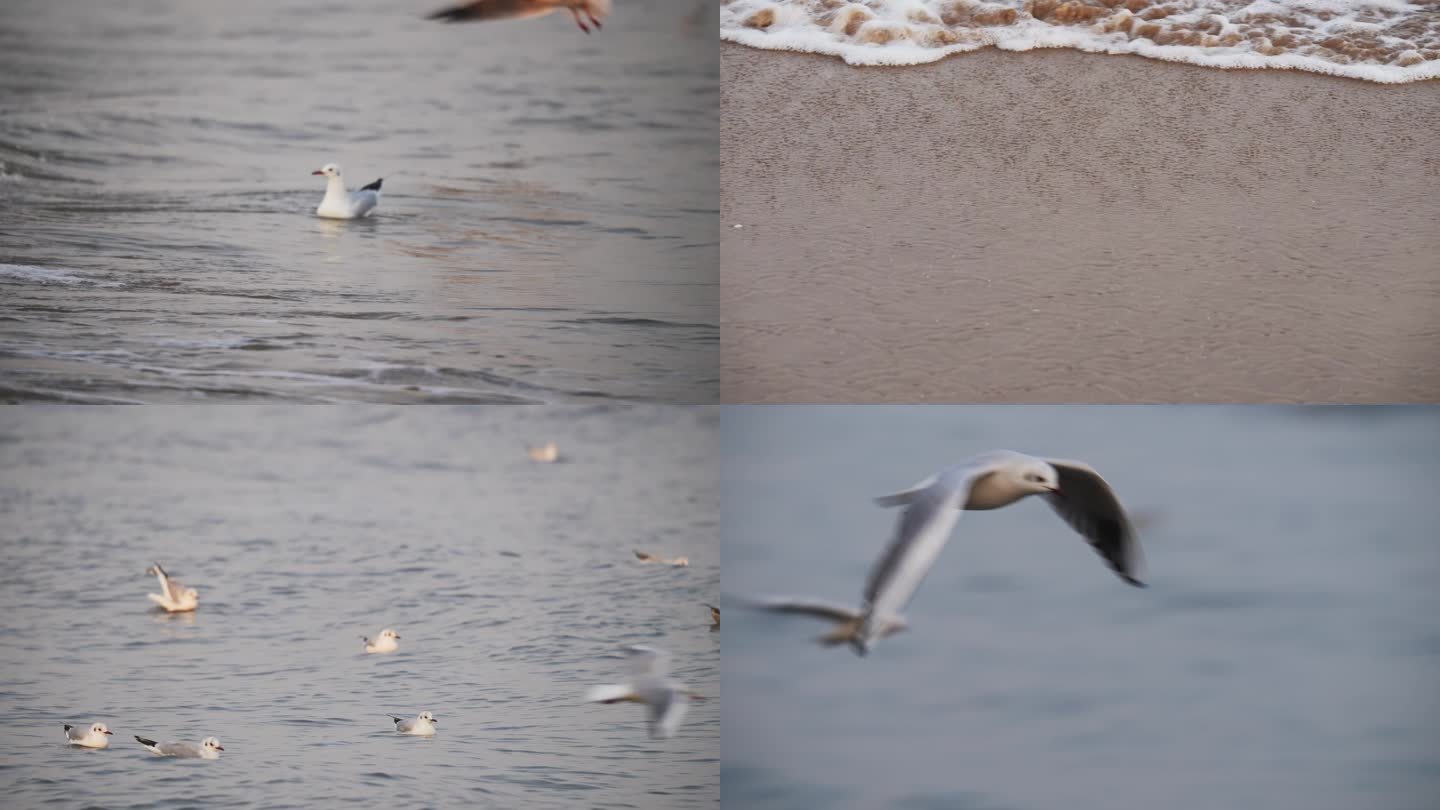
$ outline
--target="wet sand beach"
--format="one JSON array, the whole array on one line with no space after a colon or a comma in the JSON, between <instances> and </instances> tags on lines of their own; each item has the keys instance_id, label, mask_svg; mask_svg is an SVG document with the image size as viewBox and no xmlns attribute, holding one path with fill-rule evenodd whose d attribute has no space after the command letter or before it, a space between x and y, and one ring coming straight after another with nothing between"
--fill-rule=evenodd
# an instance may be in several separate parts
<instances>
[{"instance_id":1,"label":"wet sand beach","mask_svg":"<svg viewBox=\"0 0 1440 810\"><path fill-rule=\"evenodd\" d=\"M910 68L855 68L828 57L754 50L726 43L721 47L722 393L723 401L1143 401L1434 401L1440 393L1440 233L1433 191L1440 180L1440 88L1435 81L1389 86L1290 71L1231 71L1069 51L976 52Z\"/></svg>"}]
</instances>

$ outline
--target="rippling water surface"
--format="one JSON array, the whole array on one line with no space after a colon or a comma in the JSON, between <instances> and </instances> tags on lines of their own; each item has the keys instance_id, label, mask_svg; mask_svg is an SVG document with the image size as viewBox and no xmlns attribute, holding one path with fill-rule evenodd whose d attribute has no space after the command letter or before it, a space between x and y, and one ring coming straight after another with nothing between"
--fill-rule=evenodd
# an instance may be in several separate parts
<instances>
[{"instance_id":1,"label":"rippling water surface","mask_svg":"<svg viewBox=\"0 0 1440 810\"><path fill-rule=\"evenodd\" d=\"M867 659L812 644L820 623L731 609L725 625L723 783L727 808L945 808L949 810L1271 807L1319 809L1425 810L1440 796L1440 563L1432 482L1440 471L1440 412L1435 409L1282 409L1251 407L751 408L723 414L726 594L799 594L857 603L866 572L890 535L897 513L872 506L869 497L898 490L972 454L999 447L1091 462L1150 524L1142 533L1149 589L1128 588L1041 502L1024 502L1000 511L967 514L908 611L912 630L880 643Z\"/></svg>"},{"instance_id":2,"label":"rippling water surface","mask_svg":"<svg viewBox=\"0 0 1440 810\"><path fill-rule=\"evenodd\" d=\"M529 20L451 26L422 19L444 0L366 0L329 4L284 0L223 4L149 0L122 4L61 0L17 0L0 5L0 397L110 402L265 396L307 400L422 401L566 401L582 395L709 402L716 396L717 327L718 65L713 13L668 0L621 2L601 32L586 37L565 13ZM366 221L329 221L314 217L324 185L309 173L331 160L341 164L351 189L384 177L381 208Z\"/></svg>"},{"instance_id":3,"label":"rippling water surface","mask_svg":"<svg viewBox=\"0 0 1440 810\"><path fill-rule=\"evenodd\" d=\"M527 807L714 807L719 802L719 639L702 604L719 596L713 411L671 408L340 410L248 406L108 411L104 420L72 410L7 411L0 420L0 552L3 558L0 708L8 730L0 739L0 786L6 807ZM712 699L694 705L676 738L649 740L640 706L581 703L586 687L624 680L619 646L639 642L672 650L677 677ZM202 593L194 615L164 615L145 599L157 584L143 572L153 558ZM218 763L156 758L133 741L133 735L195 741L213 733L226 749ZM109 750L67 749L60 726L105 721L115 733ZM398 737L386 713L412 716L428 708L441 722L433 739ZM365 655L358 638L392 626L403 636L397 654ZM630 556L634 547L690 557L690 568L642 566ZM567 461L536 465L522 447L555 439Z\"/></svg>"}]
</instances>

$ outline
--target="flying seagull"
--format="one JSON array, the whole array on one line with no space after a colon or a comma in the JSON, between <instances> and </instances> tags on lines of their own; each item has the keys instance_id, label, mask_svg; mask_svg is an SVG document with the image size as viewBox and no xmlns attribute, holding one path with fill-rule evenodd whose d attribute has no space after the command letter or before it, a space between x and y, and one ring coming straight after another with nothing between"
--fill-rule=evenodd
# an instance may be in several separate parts
<instances>
[{"instance_id":1,"label":"flying seagull","mask_svg":"<svg viewBox=\"0 0 1440 810\"><path fill-rule=\"evenodd\" d=\"M846 642L863 657L877 640L903 630L907 624L902 614L949 538L961 512L1002 508L1030 495L1042 495L1053 509L1092 545L1109 567L1125 582L1141 588L1145 584L1135 577L1142 557L1133 526L1111 488L1095 470L1082 462L1042 459L1008 451L997 451L979 455L929 478L904 491L875 499L881 507L904 506L894 537L871 570L859 610L814 600L776 599L755 603L759 607L776 612L815 616L836 622L835 628L817 640L828 646Z\"/></svg>"},{"instance_id":2,"label":"flying seagull","mask_svg":"<svg viewBox=\"0 0 1440 810\"><path fill-rule=\"evenodd\" d=\"M620 702L638 702L646 705L649 734L653 738L669 738L676 732L687 710L689 700L704 700L702 696L668 677L670 654L656 648L642 645L635 645L624 648L629 657L632 676L632 684L597 686L587 690L585 701L609 704Z\"/></svg>"},{"instance_id":3,"label":"flying seagull","mask_svg":"<svg viewBox=\"0 0 1440 810\"><path fill-rule=\"evenodd\" d=\"M596 30L602 29L601 19L611 12L611 0L473 0L433 13L427 18L453 22L463 22L526 18L542 16L563 9L569 10L581 30L588 34L590 30L585 17Z\"/></svg>"}]
</instances>

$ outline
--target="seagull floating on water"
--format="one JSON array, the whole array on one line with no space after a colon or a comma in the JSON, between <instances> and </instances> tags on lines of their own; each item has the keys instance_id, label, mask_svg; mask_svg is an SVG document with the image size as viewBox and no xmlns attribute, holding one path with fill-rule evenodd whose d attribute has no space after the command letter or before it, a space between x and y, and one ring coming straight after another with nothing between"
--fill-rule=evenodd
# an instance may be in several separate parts
<instances>
[{"instance_id":1,"label":"seagull floating on water","mask_svg":"<svg viewBox=\"0 0 1440 810\"><path fill-rule=\"evenodd\" d=\"M161 587L161 594L147 594L148 598L168 612L185 612L194 611L198 606L198 591L184 586L179 582L169 577L159 563L155 562L146 572L157 577Z\"/></svg>"},{"instance_id":2,"label":"seagull floating on water","mask_svg":"<svg viewBox=\"0 0 1440 810\"><path fill-rule=\"evenodd\" d=\"M398 640L401 638L396 631L387 628L381 631L373 643L368 637L361 637L365 645L365 653L389 653L398 650Z\"/></svg>"},{"instance_id":3,"label":"seagull floating on water","mask_svg":"<svg viewBox=\"0 0 1440 810\"><path fill-rule=\"evenodd\" d=\"M331 163L311 173L328 177L325 196L316 211L317 215L324 218L343 219L353 219L368 216L378 205L383 178L379 179L355 192L347 192L341 173L341 169L338 164Z\"/></svg>"},{"instance_id":4,"label":"seagull floating on water","mask_svg":"<svg viewBox=\"0 0 1440 810\"><path fill-rule=\"evenodd\" d=\"M109 746L109 737L113 733L102 723L97 722L86 728L74 727L70 725L64 725L67 744L88 748L103 749Z\"/></svg>"},{"instance_id":5,"label":"seagull floating on water","mask_svg":"<svg viewBox=\"0 0 1440 810\"><path fill-rule=\"evenodd\" d=\"M663 557L639 550L634 550L633 552L636 558L643 564L650 564L655 563L675 566L680 567L686 567L689 565L687 557L667 558Z\"/></svg>"},{"instance_id":6,"label":"seagull floating on water","mask_svg":"<svg viewBox=\"0 0 1440 810\"><path fill-rule=\"evenodd\" d=\"M649 646L635 645L624 648L629 657L633 683L625 685L609 685L592 687L585 695L585 701L609 704L620 702L638 702L648 706L647 718L650 737L668 738L676 732L687 710L689 700L703 700L703 696L668 678L670 655L663 651Z\"/></svg>"},{"instance_id":7,"label":"seagull floating on water","mask_svg":"<svg viewBox=\"0 0 1440 810\"><path fill-rule=\"evenodd\" d=\"M219 752L224 750L217 738L212 736L206 738L198 744L183 742L160 742L135 735L136 740L153 753L159 756L216 760L220 758Z\"/></svg>"},{"instance_id":8,"label":"seagull floating on water","mask_svg":"<svg viewBox=\"0 0 1440 810\"><path fill-rule=\"evenodd\" d=\"M816 616L839 622L833 630L816 640L828 646L847 642L862 657L876 641L906 628L902 610L907 606L952 533L962 511L996 510L1031 495L1042 495L1054 510L1092 545L1112 570L1129 585L1145 587L1135 576L1142 555L1130 519L1106 481L1092 468L1082 462L1042 459L1008 451L998 451L974 457L900 492L875 499L883 507L904 506L894 537L874 566L867 581L861 610L810 600L778 599L756 604L770 611Z\"/></svg>"},{"instance_id":9,"label":"seagull floating on water","mask_svg":"<svg viewBox=\"0 0 1440 810\"><path fill-rule=\"evenodd\" d=\"M721 624L721 613L719 608L713 605L705 604L703 605L710 610L712 621L711 629L718 629Z\"/></svg>"},{"instance_id":10,"label":"seagull floating on water","mask_svg":"<svg viewBox=\"0 0 1440 810\"><path fill-rule=\"evenodd\" d=\"M430 711L423 711L414 719L407 719L393 715L388 715L395 722L395 730L398 734L417 736L432 736L436 734L438 721Z\"/></svg>"},{"instance_id":11,"label":"seagull floating on water","mask_svg":"<svg viewBox=\"0 0 1440 810\"><path fill-rule=\"evenodd\" d=\"M427 19L439 19L448 22L465 22L538 17L563 9L569 10L582 31L588 34L590 30L582 14L597 31L602 28L601 18L610 13L612 6L611 0L472 0L468 2L430 14Z\"/></svg>"},{"instance_id":12,"label":"seagull floating on water","mask_svg":"<svg viewBox=\"0 0 1440 810\"><path fill-rule=\"evenodd\" d=\"M552 463L558 460L559 456L558 446L553 440L544 445L527 447L527 453L532 460L543 463Z\"/></svg>"}]
</instances>

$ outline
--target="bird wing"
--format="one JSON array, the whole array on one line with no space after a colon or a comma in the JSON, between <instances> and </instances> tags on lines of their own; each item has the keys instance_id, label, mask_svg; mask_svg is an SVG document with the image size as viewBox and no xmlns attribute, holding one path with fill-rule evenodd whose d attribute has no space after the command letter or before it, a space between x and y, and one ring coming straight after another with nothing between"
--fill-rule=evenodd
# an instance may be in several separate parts
<instances>
[{"instance_id":1,"label":"bird wing","mask_svg":"<svg viewBox=\"0 0 1440 810\"><path fill-rule=\"evenodd\" d=\"M584 699L587 702L611 703L629 699L635 695L631 685L603 685L592 687L587 690Z\"/></svg>"},{"instance_id":2,"label":"bird wing","mask_svg":"<svg viewBox=\"0 0 1440 810\"><path fill-rule=\"evenodd\" d=\"M652 737L668 738L675 734L688 709L688 698L673 686L656 691L648 705L650 733Z\"/></svg>"},{"instance_id":3,"label":"bird wing","mask_svg":"<svg viewBox=\"0 0 1440 810\"><path fill-rule=\"evenodd\" d=\"M668 653L657 648L645 645L634 645L623 648L629 657L629 664L628 668L632 674L660 677L666 674L669 668L670 657Z\"/></svg>"},{"instance_id":4,"label":"bird wing","mask_svg":"<svg viewBox=\"0 0 1440 810\"><path fill-rule=\"evenodd\" d=\"M948 540L975 481L990 472L987 467L956 468L937 477L930 486L920 491L907 491L905 508L901 515L895 534L869 575L864 594L865 604L870 613L885 618L899 616L912 598Z\"/></svg>"},{"instance_id":5,"label":"bird wing","mask_svg":"<svg viewBox=\"0 0 1440 810\"><path fill-rule=\"evenodd\" d=\"M751 607L777 613L807 616L840 622L853 621L859 618L861 612L848 606L822 600L806 598L774 597L750 602Z\"/></svg>"},{"instance_id":6,"label":"bird wing","mask_svg":"<svg viewBox=\"0 0 1440 810\"><path fill-rule=\"evenodd\" d=\"M1141 551L1130 520L1110 486L1093 468L1081 462L1061 460L1047 460L1057 472L1060 493L1044 495L1051 506L1067 523L1084 537L1117 575L1132 586L1145 587L1135 576L1141 563Z\"/></svg>"},{"instance_id":7,"label":"bird wing","mask_svg":"<svg viewBox=\"0 0 1440 810\"><path fill-rule=\"evenodd\" d=\"M502 19L517 19L544 15L556 10L558 4L552 0L471 0L473 1L438 11L428 15L427 19L439 19L449 22L466 22Z\"/></svg>"}]
</instances>

